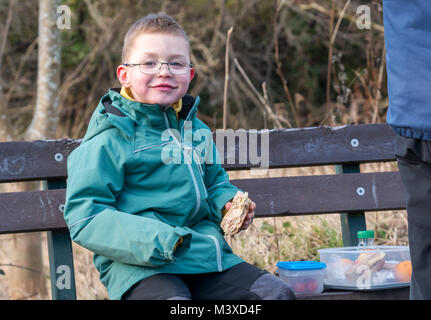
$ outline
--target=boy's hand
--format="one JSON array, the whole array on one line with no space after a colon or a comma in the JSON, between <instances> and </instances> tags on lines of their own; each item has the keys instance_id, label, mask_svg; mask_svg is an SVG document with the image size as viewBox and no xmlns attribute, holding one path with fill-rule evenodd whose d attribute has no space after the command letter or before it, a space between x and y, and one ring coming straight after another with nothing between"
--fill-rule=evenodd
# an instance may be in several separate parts
<instances>
[{"instance_id":1,"label":"boy's hand","mask_svg":"<svg viewBox=\"0 0 431 320\"><path fill-rule=\"evenodd\" d=\"M241 230L246 230L252 222L254 218L255 214L256 205L255 202L251 201L247 215L245 219L244 220L243 224L240 229ZM232 204L231 200L230 202L225 203L225 207L226 211L229 210Z\"/></svg>"}]
</instances>

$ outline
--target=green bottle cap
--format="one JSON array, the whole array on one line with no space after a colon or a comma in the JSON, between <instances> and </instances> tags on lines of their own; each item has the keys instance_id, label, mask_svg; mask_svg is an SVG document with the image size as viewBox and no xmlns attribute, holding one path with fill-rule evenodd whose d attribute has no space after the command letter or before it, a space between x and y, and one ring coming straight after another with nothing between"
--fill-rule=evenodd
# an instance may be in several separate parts
<instances>
[{"instance_id":1,"label":"green bottle cap","mask_svg":"<svg viewBox=\"0 0 431 320\"><path fill-rule=\"evenodd\" d=\"M357 235L359 239L364 238L374 238L374 231L372 230L367 230L363 231L358 231Z\"/></svg>"}]
</instances>

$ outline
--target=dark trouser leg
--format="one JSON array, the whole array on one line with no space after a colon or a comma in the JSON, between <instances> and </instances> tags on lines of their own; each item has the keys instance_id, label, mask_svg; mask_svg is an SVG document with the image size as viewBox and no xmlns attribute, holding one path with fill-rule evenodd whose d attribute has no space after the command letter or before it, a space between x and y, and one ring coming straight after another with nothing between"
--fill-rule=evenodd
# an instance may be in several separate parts
<instances>
[{"instance_id":1,"label":"dark trouser leg","mask_svg":"<svg viewBox=\"0 0 431 320\"><path fill-rule=\"evenodd\" d=\"M159 274L157 275L151 276L140 281L130 288L122 297L123 300L191 300L191 295L186 284L178 276L167 274Z\"/></svg>"},{"instance_id":2,"label":"dark trouser leg","mask_svg":"<svg viewBox=\"0 0 431 320\"><path fill-rule=\"evenodd\" d=\"M247 263L241 263L223 272L219 272L200 274L183 275L161 274L152 276L140 281L130 288L122 297L123 300L204 300L282 300L296 299L292 291L285 282L272 274Z\"/></svg>"},{"instance_id":3,"label":"dark trouser leg","mask_svg":"<svg viewBox=\"0 0 431 320\"><path fill-rule=\"evenodd\" d=\"M406 195L408 219L408 224L409 244L413 271L410 290L410 299L431 299L431 142L397 136L396 152L400 175L406 190Z\"/></svg>"},{"instance_id":4,"label":"dark trouser leg","mask_svg":"<svg viewBox=\"0 0 431 320\"><path fill-rule=\"evenodd\" d=\"M219 273L214 273L182 277L189 287L193 299L200 300L215 300L219 299L230 300L284 300L295 299L293 292L284 281L270 273L244 262L237 265L229 269Z\"/></svg>"}]
</instances>

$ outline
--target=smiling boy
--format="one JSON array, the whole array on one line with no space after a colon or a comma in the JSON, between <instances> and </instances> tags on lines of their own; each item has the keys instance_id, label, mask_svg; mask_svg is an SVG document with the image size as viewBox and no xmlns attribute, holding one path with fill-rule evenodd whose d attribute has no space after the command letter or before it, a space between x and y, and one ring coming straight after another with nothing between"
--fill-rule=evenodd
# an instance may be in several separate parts
<instances>
[{"instance_id":1,"label":"smiling boy","mask_svg":"<svg viewBox=\"0 0 431 320\"><path fill-rule=\"evenodd\" d=\"M200 99L186 94L195 73L190 61L190 48L187 36L181 27L167 14L151 14L137 21L126 34L122 56L123 62L116 70L122 89L111 89L101 100L92 116L87 132L80 146L72 152L68 159L68 182L66 196L65 218L73 241L94 252L94 263L111 299L290 299L294 297L287 285L270 273L250 265L234 254L224 238L220 225L224 211L229 208L238 188L230 184L228 176L217 160L200 163L195 161L167 164L161 157L163 146L170 145L185 157L191 149L194 159L196 143L183 138L187 130L211 130L195 116ZM253 218L256 205L253 201L241 230L247 229ZM175 128L181 134L168 141L162 139L162 135ZM217 157L217 151L212 140L206 142L205 149Z\"/></svg>"},{"instance_id":2,"label":"smiling boy","mask_svg":"<svg viewBox=\"0 0 431 320\"><path fill-rule=\"evenodd\" d=\"M124 63L117 68L117 75L123 87L129 90L134 100L149 104L154 104L171 105L175 103L186 94L190 82L194 76L194 70L191 66L190 61L190 56L187 44L185 39L177 35L158 33L145 33L136 35L133 44L133 48L149 48L146 50L130 50L130 52L125 52L123 61L137 62L145 62L141 64ZM159 61L167 62L159 66ZM159 73L153 74L156 70Z\"/></svg>"}]
</instances>

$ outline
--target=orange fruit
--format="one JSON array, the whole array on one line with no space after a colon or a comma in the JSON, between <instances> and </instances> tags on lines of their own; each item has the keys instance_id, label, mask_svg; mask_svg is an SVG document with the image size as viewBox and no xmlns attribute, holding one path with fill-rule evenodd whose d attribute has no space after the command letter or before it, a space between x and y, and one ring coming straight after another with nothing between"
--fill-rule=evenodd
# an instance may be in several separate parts
<instances>
[{"instance_id":1,"label":"orange fruit","mask_svg":"<svg viewBox=\"0 0 431 320\"><path fill-rule=\"evenodd\" d=\"M342 264L350 266L354 264L355 263L351 260L347 258L344 258L340 259L340 260Z\"/></svg>"},{"instance_id":2,"label":"orange fruit","mask_svg":"<svg viewBox=\"0 0 431 320\"><path fill-rule=\"evenodd\" d=\"M412 268L411 261L409 260L405 260L397 264L394 271L396 279L401 282L409 282L411 278L412 272Z\"/></svg>"},{"instance_id":3,"label":"orange fruit","mask_svg":"<svg viewBox=\"0 0 431 320\"><path fill-rule=\"evenodd\" d=\"M357 264L361 261L362 261L367 257L369 253L365 252L364 252L360 254L357 258L354 263Z\"/></svg>"}]
</instances>

